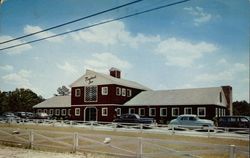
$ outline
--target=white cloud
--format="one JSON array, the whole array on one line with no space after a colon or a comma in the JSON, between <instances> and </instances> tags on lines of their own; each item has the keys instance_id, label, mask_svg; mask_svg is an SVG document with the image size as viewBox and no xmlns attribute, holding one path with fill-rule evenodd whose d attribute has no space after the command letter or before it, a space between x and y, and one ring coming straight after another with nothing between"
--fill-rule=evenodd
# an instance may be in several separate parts
<instances>
[{"instance_id":1,"label":"white cloud","mask_svg":"<svg viewBox=\"0 0 250 158\"><path fill-rule=\"evenodd\" d=\"M6 71L12 71L13 70L13 66L11 65L2 65L4 66L0 66L0 69Z\"/></svg>"},{"instance_id":2,"label":"white cloud","mask_svg":"<svg viewBox=\"0 0 250 158\"><path fill-rule=\"evenodd\" d=\"M14 85L19 88L31 88L31 84L28 78L30 77L31 73L31 71L25 70L20 70L20 71L16 73L12 73L4 76L2 76L2 78L4 81L6 83Z\"/></svg>"},{"instance_id":3,"label":"white cloud","mask_svg":"<svg viewBox=\"0 0 250 158\"><path fill-rule=\"evenodd\" d=\"M236 78L240 75L238 74L242 75L242 72L248 72L249 70L249 69L245 64L239 63L234 63L236 64L232 64L225 69L219 72L209 73L205 73L195 77L194 81L199 82L208 83L212 83L220 81L222 81L226 82L236 80ZM242 79L241 80L242 82Z\"/></svg>"},{"instance_id":4,"label":"white cloud","mask_svg":"<svg viewBox=\"0 0 250 158\"><path fill-rule=\"evenodd\" d=\"M24 44L26 45L19 46L17 47L4 50L3 51L10 55L19 54L20 54L32 48L33 47L29 44ZM25 43L25 41L17 40L7 43L3 44L2 43L0 49L3 48L9 47L11 46L18 45L24 43ZM0 42L3 42L8 40L12 40L14 38L10 36L0 36Z\"/></svg>"},{"instance_id":5,"label":"white cloud","mask_svg":"<svg viewBox=\"0 0 250 158\"><path fill-rule=\"evenodd\" d=\"M204 42L200 42L195 44L191 43L191 42L180 39L173 38L169 38L159 43L155 51L158 53L156 54L160 54L164 56L166 60L166 64L169 65L179 66L183 67L192 66L193 62L197 59L201 58L204 54L213 52L218 49L217 48L214 44Z\"/></svg>"},{"instance_id":6,"label":"white cloud","mask_svg":"<svg viewBox=\"0 0 250 158\"><path fill-rule=\"evenodd\" d=\"M212 19L212 15L208 13L204 12L204 9L200 7L194 7L196 8L190 7L185 7L184 10L188 11L188 13L194 16L194 24L195 26L199 26L200 25L208 22Z\"/></svg>"},{"instance_id":7,"label":"white cloud","mask_svg":"<svg viewBox=\"0 0 250 158\"><path fill-rule=\"evenodd\" d=\"M29 34L43 30L42 28L38 26L26 25L24 28L24 32L25 34ZM34 35L35 37L39 38L43 38L55 35L54 33L50 31L46 31L46 32L39 33ZM59 37L50 38L45 40L52 42L60 42L64 39L60 36L61 37L57 36Z\"/></svg>"},{"instance_id":8,"label":"white cloud","mask_svg":"<svg viewBox=\"0 0 250 158\"><path fill-rule=\"evenodd\" d=\"M63 63L65 64L57 64L57 67L62 70L69 74L76 74L78 72L74 65L73 65L66 61L66 62Z\"/></svg>"},{"instance_id":9,"label":"white cloud","mask_svg":"<svg viewBox=\"0 0 250 158\"><path fill-rule=\"evenodd\" d=\"M92 58L89 59L84 61L85 69L89 69L94 70L100 72L106 73L108 69L112 68L110 67L115 67L119 69L126 70L124 69L129 69L133 66L128 62L119 58L111 53L101 53L99 54L94 54L93 53Z\"/></svg>"},{"instance_id":10,"label":"white cloud","mask_svg":"<svg viewBox=\"0 0 250 158\"><path fill-rule=\"evenodd\" d=\"M158 36L146 36L140 33L135 36L131 35L131 33L126 30L125 27L124 23L120 21L116 21L114 22L102 25L97 27L91 28L86 31L80 31L76 33L72 34L73 39L77 41L79 41L83 40L90 43L96 43L101 44L105 46L118 44L131 46L132 47L136 47L139 45L138 44L150 42L156 42L160 41L160 37Z\"/></svg>"}]
</instances>

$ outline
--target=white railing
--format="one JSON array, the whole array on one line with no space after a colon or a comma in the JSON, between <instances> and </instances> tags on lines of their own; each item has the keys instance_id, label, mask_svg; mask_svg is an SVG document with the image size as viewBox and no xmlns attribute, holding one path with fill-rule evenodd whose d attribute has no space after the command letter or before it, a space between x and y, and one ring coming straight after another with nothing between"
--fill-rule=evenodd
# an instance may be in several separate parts
<instances>
[{"instance_id":1,"label":"white railing","mask_svg":"<svg viewBox=\"0 0 250 158\"><path fill-rule=\"evenodd\" d=\"M153 133L161 133L173 135L181 135L196 136L211 137L228 138L232 139L233 138L238 139L249 140L250 129L248 128L241 128L219 127L212 127L190 126L171 125L161 124L144 124L126 123L108 122L86 121L63 120L56 120L36 119L22 119L17 121L15 120L6 123L28 124L48 126L59 127L76 127L85 128L93 130L119 131L120 132L126 131L127 132Z\"/></svg>"}]
</instances>

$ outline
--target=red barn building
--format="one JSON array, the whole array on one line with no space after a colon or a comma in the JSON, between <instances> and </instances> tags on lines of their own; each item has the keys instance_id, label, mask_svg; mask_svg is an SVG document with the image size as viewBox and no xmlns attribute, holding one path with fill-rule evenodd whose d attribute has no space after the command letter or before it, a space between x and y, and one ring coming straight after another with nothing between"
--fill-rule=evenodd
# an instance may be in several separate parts
<instances>
[{"instance_id":1,"label":"red barn building","mask_svg":"<svg viewBox=\"0 0 250 158\"><path fill-rule=\"evenodd\" d=\"M114 118L118 117L122 114L129 113L136 113L142 116L155 118L159 122L164 123L182 114L196 114L202 118L212 119L216 116L222 116L231 113L232 107L232 88L228 86L205 88L184 89L170 90L161 90L155 91L138 83L121 78L121 71L115 68L111 68L109 75L89 70L82 76L70 85L71 89L71 97L68 98L72 106L58 107L56 109L70 109L70 115L72 120L97 121L111 122ZM55 109L56 103L53 103L54 107L46 106L46 110ZM42 106L33 106L37 110L45 110Z\"/></svg>"}]
</instances>

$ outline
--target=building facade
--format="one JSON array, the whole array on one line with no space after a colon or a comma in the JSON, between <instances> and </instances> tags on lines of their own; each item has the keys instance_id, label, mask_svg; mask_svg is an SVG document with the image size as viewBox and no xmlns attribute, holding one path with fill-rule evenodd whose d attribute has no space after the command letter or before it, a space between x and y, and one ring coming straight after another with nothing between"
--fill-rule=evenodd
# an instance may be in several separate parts
<instances>
[{"instance_id":1,"label":"building facade","mask_svg":"<svg viewBox=\"0 0 250 158\"><path fill-rule=\"evenodd\" d=\"M156 91L149 88L136 82L126 80L121 78L121 71L115 68L111 68L109 75L89 70L82 76L70 85L71 89L71 96L67 97L70 106L66 105L59 107L55 107L57 103L54 102L53 105L47 101L46 108L38 105L34 106L37 111L46 109L47 113L51 109L61 109L59 110L67 109L67 115L73 120L110 122L121 115L127 113L136 113L143 117L152 117L159 123L165 123L182 114L195 114L202 118L211 119L217 116L222 116L231 114L232 106L232 87L228 86L205 88L182 89L174 90L160 90Z\"/></svg>"}]
</instances>

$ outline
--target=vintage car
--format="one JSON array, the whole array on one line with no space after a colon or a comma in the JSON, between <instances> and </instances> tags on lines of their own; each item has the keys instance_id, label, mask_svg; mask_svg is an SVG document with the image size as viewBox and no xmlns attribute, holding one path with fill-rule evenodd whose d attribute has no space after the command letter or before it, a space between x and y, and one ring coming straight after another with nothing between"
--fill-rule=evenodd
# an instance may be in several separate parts
<instances>
[{"instance_id":1,"label":"vintage car","mask_svg":"<svg viewBox=\"0 0 250 158\"><path fill-rule=\"evenodd\" d=\"M169 124L170 125L178 126L188 128L205 127L212 127L214 126L214 122L210 120L202 119L201 119L196 115L181 115L179 116L175 119L171 120Z\"/></svg>"},{"instance_id":2,"label":"vintage car","mask_svg":"<svg viewBox=\"0 0 250 158\"><path fill-rule=\"evenodd\" d=\"M126 123L130 123L145 124L152 124L156 121L152 118L143 118L141 117L137 114L124 114L122 115L118 118L113 121L113 122Z\"/></svg>"},{"instance_id":3,"label":"vintage car","mask_svg":"<svg viewBox=\"0 0 250 158\"><path fill-rule=\"evenodd\" d=\"M216 119L216 123L218 127L225 127L240 128L250 128L250 117L248 116L222 116L217 118Z\"/></svg>"}]
</instances>

